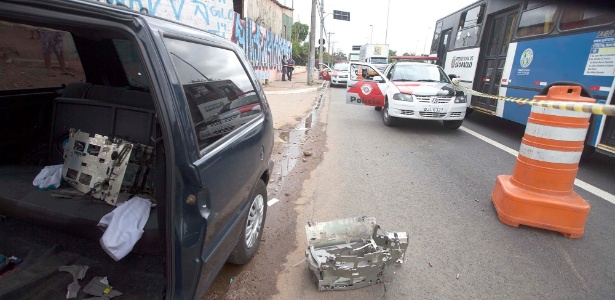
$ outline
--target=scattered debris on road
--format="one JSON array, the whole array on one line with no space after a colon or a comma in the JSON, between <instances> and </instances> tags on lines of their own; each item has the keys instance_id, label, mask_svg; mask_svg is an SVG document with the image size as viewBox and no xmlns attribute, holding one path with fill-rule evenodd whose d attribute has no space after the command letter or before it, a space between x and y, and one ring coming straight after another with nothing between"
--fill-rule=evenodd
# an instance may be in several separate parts
<instances>
[{"instance_id":1,"label":"scattered debris on road","mask_svg":"<svg viewBox=\"0 0 615 300\"><path fill-rule=\"evenodd\" d=\"M312 156L313 153L310 151L305 151L303 152L304 156L308 157L311 156Z\"/></svg>"},{"instance_id":2,"label":"scattered debris on road","mask_svg":"<svg viewBox=\"0 0 615 300\"><path fill-rule=\"evenodd\" d=\"M429 266L432 267L433 267L433 266L431 262L429 262Z\"/></svg>"},{"instance_id":3,"label":"scattered debris on road","mask_svg":"<svg viewBox=\"0 0 615 300\"><path fill-rule=\"evenodd\" d=\"M346 290L359 288L385 281L385 276L393 274L392 270L386 267L395 264L402 264L405 259L405 254L408 244L407 232L387 232L379 233L380 226L376 224L376 219L372 217L356 217L354 218L340 219L327 222L309 223L306 227L308 246L306 250L306 258L309 268L317 278L319 291L334 290Z\"/></svg>"},{"instance_id":4,"label":"scattered debris on road","mask_svg":"<svg viewBox=\"0 0 615 300\"><path fill-rule=\"evenodd\" d=\"M459 279L460 274L458 273L456 277L456 279Z\"/></svg>"}]
</instances>

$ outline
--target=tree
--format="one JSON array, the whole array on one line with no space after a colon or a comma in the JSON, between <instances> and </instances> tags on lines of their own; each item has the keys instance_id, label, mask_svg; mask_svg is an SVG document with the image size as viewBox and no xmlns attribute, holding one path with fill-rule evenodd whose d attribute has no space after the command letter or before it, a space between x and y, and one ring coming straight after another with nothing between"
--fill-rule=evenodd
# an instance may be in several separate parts
<instances>
[{"instance_id":1,"label":"tree","mask_svg":"<svg viewBox=\"0 0 615 300\"><path fill-rule=\"evenodd\" d=\"M341 52L334 53L332 56L332 58L336 61L346 61L348 59L345 53Z\"/></svg>"},{"instance_id":2,"label":"tree","mask_svg":"<svg viewBox=\"0 0 615 300\"><path fill-rule=\"evenodd\" d=\"M299 42L303 42L305 40L309 33L309 25L298 22L295 22L292 26L291 39L294 43L295 41Z\"/></svg>"},{"instance_id":3,"label":"tree","mask_svg":"<svg viewBox=\"0 0 615 300\"><path fill-rule=\"evenodd\" d=\"M415 53L414 52L408 53L409 52L405 52L404 51L403 56L415 56Z\"/></svg>"},{"instance_id":4,"label":"tree","mask_svg":"<svg viewBox=\"0 0 615 300\"><path fill-rule=\"evenodd\" d=\"M292 53L294 60L295 60L297 65L302 65L307 63L308 53L309 52L308 43L306 42L297 41L293 40L292 45Z\"/></svg>"},{"instance_id":5,"label":"tree","mask_svg":"<svg viewBox=\"0 0 615 300\"><path fill-rule=\"evenodd\" d=\"M389 50L389 57L395 56L397 55L397 51L393 50Z\"/></svg>"}]
</instances>

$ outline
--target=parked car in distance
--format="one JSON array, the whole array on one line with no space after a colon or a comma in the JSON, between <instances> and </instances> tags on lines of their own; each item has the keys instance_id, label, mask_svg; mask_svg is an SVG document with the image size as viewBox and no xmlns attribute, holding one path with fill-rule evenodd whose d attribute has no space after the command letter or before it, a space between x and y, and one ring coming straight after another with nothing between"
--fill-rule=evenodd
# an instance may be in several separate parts
<instances>
[{"instance_id":1,"label":"parked car in distance","mask_svg":"<svg viewBox=\"0 0 615 300\"><path fill-rule=\"evenodd\" d=\"M78 0L22 0L3 2L0 6L0 38L10 51L12 65L4 64L0 80L0 253L24 259L11 273L3 273L0 280L0 299L64 299L70 275L57 269L64 265L89 265L86 276L79 284L83 287L95 276L106 277L113 289L122 293L122 299L201 299L225 262L245 265L258 251L267 214L267 184L274 166L271 157L274 139L272 115L263 90L244 52L232 42L203 30L100 1ZM138 158L140 163L147 159L147 167L134 172L133 177L144 176L143 182L131 181L130 196L141 190L154 204L131 252L116 262L102 249L99 241L103 233L98 222L117 207L65 185L53 190L40 190L31 183L43 167L64 164L64 150L82 151L65 142L72 129L125 142L152 150L153 155ZM108 187L114 169L95 169L92 177L84 172L89 165L80 164L80 181L94 182L92 189ZM67 66L60 66L53 55L51 68L45 68L41 44L51 52L63 49ZM88 149L84 156L113 149L85 143L80 149ZM114 164L117 160L124 161L122 151L96 162ZM30 36L39 31L41 41ZM142 190L149 181L154 188ZM49 45L63 40L63 46Z\"/></svg>"},{"instance_id":2,"label":"parked car in distance","mask_svg":"<svg viewBox=\"0 0 615 300\"><path fill-rule=\"evenodd\" d=\"M349 66L351 66L347 63L336 63L333 67L333 68L331 76L331 85L334 86L346 86L349 76Z\"/></svg>"}]
</instances>

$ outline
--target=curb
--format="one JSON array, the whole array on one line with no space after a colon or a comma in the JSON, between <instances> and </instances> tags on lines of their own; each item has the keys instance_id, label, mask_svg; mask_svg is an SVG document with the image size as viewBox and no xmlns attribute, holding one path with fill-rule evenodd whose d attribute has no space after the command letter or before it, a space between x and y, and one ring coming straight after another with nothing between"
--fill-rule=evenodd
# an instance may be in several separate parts
<instances>
[{"instance_id":1,"label":"curb","mask_svg":"<svg viewBox=\"0 0 615 300\"><path fill-rule=\"evenodd\" d=\"M265 94L268 95L274 95L293 94L303 93L315 91L320 88L318 87L312 87L314 88L297 89L291 90L287 90L269 91L265 91Z\"/></svg>"}]
</instances>

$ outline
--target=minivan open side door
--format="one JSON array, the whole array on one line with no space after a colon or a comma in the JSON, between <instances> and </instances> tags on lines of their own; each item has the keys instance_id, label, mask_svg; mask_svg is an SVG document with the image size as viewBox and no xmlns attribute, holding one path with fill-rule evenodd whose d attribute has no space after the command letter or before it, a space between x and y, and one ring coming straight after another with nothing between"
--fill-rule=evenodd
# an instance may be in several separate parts
<instances>
[{"instance_id":1,"label":"minivan open side door","mask_svg":"<svg viewBox=\"0 0 615 300\"><path fill-rule=\"evenodd\" d=\"M374 66L368 63L352 62L350 66L349 78L347 86L346 99L346 104L354 104L380 107L384 106L384 102L389 82L387 78ZM375 72L376 76L371 76L368 74L374 74Z\"/></svg>"}]
</instances>

